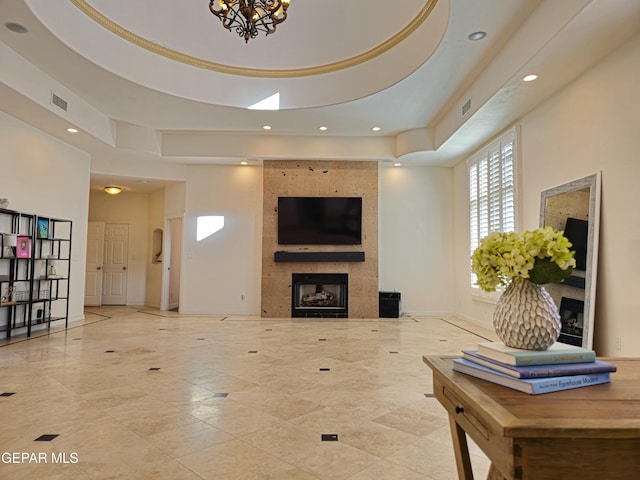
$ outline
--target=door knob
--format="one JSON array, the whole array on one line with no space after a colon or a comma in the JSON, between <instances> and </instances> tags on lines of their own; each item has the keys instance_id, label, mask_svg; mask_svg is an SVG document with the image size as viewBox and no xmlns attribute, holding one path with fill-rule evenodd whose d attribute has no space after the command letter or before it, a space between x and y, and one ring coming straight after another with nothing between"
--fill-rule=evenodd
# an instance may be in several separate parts
<instances>
[{"instance_id":1,"label":"door knob","mask_svg":"<svg viewBox=\"0 0 640 480\"><path fill-rule=\"evenodd\" d=\"M100 270L103 268L99 266L95 269Z\"/></svg>"},{"instance_id":2,"label":"door knob","mask_svg":"<svg viewBox=\"0 0 640 480\"><path fill-rule=\"evenodd\" d=\"M127 268L128 267L124 266L123 265L122 270L126 270Z\"/></svg>"}]
</instances>

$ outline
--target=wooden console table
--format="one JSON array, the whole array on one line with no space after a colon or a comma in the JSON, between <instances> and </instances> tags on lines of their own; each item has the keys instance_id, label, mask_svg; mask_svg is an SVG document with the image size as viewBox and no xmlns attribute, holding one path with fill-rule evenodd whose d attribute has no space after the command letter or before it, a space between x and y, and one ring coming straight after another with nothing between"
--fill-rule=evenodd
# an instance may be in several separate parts
<instances>
[{"instance_id":1,"label":"wooden console table","mask_svg":"<svg viewBox=\"0 0 640 480\"><path fill-rule=\"evenodd\" d=\"M452 370L452 357L424 356L423 360L433 371L434 395L448 411L459 480L472 480L473 476L467 444L467 434L483 451L492 463L489 479L530 480L636 480L640 474L640 359L607 359L617 366L617 372L612 374L612 383L538 395L530 395L466 375Z\"/></svg>"}]
</instances>

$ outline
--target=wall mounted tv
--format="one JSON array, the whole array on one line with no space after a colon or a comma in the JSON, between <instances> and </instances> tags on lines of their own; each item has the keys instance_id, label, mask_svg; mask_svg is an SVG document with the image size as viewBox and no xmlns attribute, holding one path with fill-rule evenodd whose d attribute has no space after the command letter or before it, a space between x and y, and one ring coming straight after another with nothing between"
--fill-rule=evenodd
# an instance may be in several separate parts
<instances>
[{"instance_id":1,"label":"wall mounted tv","mask_svg":"<svg viewBox=\"0 0 640 480\"><path fill-rule=\"evenodd\" d=\"M360 245L362 241L362 197L278 197L278 244L285 245Z\"/></svg>"}]
</instances>

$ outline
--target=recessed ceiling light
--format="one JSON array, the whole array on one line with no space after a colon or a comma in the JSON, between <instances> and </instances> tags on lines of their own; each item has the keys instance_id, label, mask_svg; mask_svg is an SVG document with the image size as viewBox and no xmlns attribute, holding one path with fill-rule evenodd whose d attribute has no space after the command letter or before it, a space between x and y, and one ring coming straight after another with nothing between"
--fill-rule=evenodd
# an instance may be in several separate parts
<instances>
[{"instance_id":1,"label":"recessed ceiling light","mask_svg":"<svg viewBox=\"0 0 640 480\"><path fill-rule=\"evenodd\" d=\"M394 167L398 167L401 166L401 163L394 163L393 165Z\"/></svg>"},{"instance_id":2,"label":"recessed ceiling light","mask_svg":"<svg viewBox=\"0 0 640 480\"><path fill-rule=\"evenodd\" d=\"M269 125L264 125L262 128L265 130L271 130L272 127Z\"/></svg>"},{"instance_id":3,"label":"recessed ceiling light","mask_svg":"<svg viewBox=\"0 0 640 480\"><path fill-rule=\"evenodd\" d=\"M376 127L378 126L374 127L373 126L372 131L377 132L381 130L381 127Z\"/></svg>"},{"instance_id":4,"label":"recessed ceiling light","mask_svg":"<svg viewBox=\"0 0 640 480\"><path fill-rule=\"evenodd\" d=\"M536 80L538 77L539 76L535 74L531 74L526 76L521 79L526 82L528 82Z\"/></svg>"},{"instance_id":5,"label":"recessed ceiling light","mask_svg":"<svg viewBox=\"0 0 640 480\"><path fill-rule=\"evenodd\" d=\"M24 26L20 24L12 22L7 22L6 24L5 22L5 27L14 33L23 34L28 32L28 29Z\"/></svg>"},{"instance_id":6,"label":"recessed ceiling light","mask_svg":"<svg viewBox=\"0 0 640 480\"><path fill-rule=\"evenodd\" d=\"M70 127L71 128L67 128L67 132L72 133L78 133L78 130L74 128Z\"/></svg>"},{"instance_id":7,"label":"recessed ceiling light","mask_svg":"<svg viewBox=\"0 0 640 480\"><path fill-rule=\"evenodd\" d=\"M318 128L320 129L318 130L323 131L325 131L329 128L325 126L322 126Z\"/></svg>"},{"instance_id":8,"label":"recessed ceiling light","mask_svg":"<svg viewBox=\"0 0 640 480\"><path fill-rule=\"evenodd\" d=\"M241 161L240 164L243 165L248 165L248 162L246 161Z\"/></svg>"},{"instance_id":9,"label":"recessed ceiling light","mask_svg":"<svg viewBox=\"0 0 640 480\"><path fill-rule=\"evenodd\" d=\"M487 33L483 31L477 31L468 35L468 39L472 41L478 41L483 39L486 37Z\"/></svg>"}]
</instances>

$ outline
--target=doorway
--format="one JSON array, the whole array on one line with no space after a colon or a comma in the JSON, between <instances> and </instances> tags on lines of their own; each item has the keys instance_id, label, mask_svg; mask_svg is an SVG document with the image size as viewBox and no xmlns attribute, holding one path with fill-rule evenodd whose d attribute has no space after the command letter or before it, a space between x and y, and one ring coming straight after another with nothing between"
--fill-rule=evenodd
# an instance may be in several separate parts
<instances>
[{"instance_id":1,"label":"doorway","mask_svg":"<svg viewBox=\"0 0 640 480\"><path fill-rule=\"evenodd\" d=\"M166 219L165 230L169 234L164 236L164 266L162 282L163 286L161 304L161 310L173 310L178 311L180 302L180 281L182 250L183 222L181 217Z\"/></svg>"},{"instance_id":2,"label":"doorway","mask_svg":"<svg viewBox=\"0 0 640 480\"><path fill-rule=\"evenodd\" d=\"M85 283L85 306L126 305L128 278L128 259L129 225L124 223L88 222L87 257Z\"/></svg>"}]
</instances>

